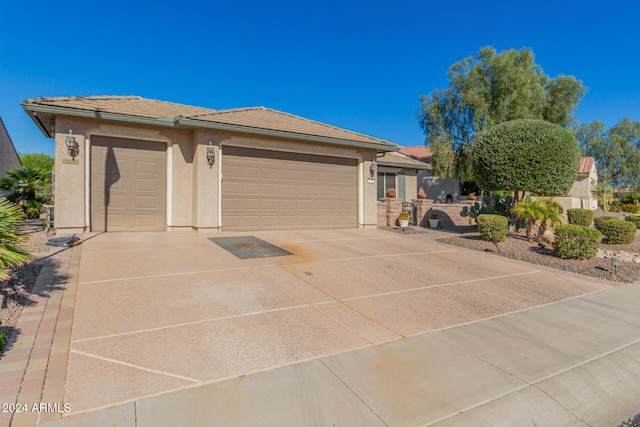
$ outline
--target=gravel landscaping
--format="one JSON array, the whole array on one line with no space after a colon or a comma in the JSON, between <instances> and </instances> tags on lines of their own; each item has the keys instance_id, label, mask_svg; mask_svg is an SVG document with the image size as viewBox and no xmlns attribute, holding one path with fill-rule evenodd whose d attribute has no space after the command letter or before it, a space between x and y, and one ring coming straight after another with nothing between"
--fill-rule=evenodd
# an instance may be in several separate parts
<instances>
[{"instance_id":1,"label":"gravel landscaping","mask_svg":"<svg viewBox=\"0 0 640 427\"><path fill-rule=\"evenodd\" d=\"M491 242L481 240L479 233L472 232L463 235L438 239L437 241L465 248L487 252L508 258L568 271L606 280L628 283L640 283L640 263L634 262L620 262L616 273L609 258L596 258L589 260L562 259L554 256L552 245L545 243L542 248L536 243L529 243L523 233L509 235L505 242L496 245ZM625 245L601 245L601 250L622 251L631 253L640 254L640 235L637 235L633 244Z\"/></svg>"},{"instance_id":2,"label":"gravel landscaping","mask_svg":"<svg viewBox=\"0 0 640 427\"><path fill-rule=\"evenodd\" d=\"M30 296L34 284L42 267L42 263L38 261L43 257L48 255L50 251L46 244L49 237L39 224L39 222L29 221L26 230L29 238L20 246L31 255L32 261L16 269L10 273L10 278L4 281L0 281L0 320L1 324L0 329L4 332L8 348L12 342L16 324L24 307L30 306L33 302Z\"/></svg>"}]
</instances>

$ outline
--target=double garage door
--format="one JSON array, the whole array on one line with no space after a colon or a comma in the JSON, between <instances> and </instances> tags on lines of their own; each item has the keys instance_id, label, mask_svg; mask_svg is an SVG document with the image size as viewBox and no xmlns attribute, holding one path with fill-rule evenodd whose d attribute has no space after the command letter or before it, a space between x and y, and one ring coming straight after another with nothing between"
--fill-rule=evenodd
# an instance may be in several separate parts
<instances>
[{"instance_id":1,"label":"double garage door","mask_svg":"<svg viewBox=\"0 0 640 427\"><path fill-rule=\"evenodd\" d=\"M222 224L225 231L326 228L357 228L357 159L352 159L230 147L223 147ZM91 141L91 230L96 231L157 231L166 229L166 145L162 143L94 136ZM216 204L218 200L212 199L209 203Z\"/></svg>"},{"instance_id":2,"label":"double garage door","mask_svg":"<svg viewBox=\"0 0 640 427\"><path fill-rule=\"evenodd\" d=\"M225 146L223 150L222 217L223 230L228 231L327 228L357 228L357 159L352 159L251 149Z\"/></svg>"},{"instance_id":3,"label":"double garage door","mask_svg":"<svg viewBox=\"0 0 640 427\"><path fill-rule=\"evenodd\" d=\"M124 139L93 136L91 142L91 231L157 231L166 229L166 145L162 143Z\"/></svg>"}]
</instances>

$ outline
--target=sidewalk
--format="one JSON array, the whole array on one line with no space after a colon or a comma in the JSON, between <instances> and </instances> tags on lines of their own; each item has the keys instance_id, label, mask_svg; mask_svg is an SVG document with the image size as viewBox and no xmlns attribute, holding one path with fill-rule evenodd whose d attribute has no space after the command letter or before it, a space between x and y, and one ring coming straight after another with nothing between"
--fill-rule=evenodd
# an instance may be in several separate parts
<instances>
[{"instance_id":1,"label":"sidewalk","mask_svg":"<svg viewBox=\"0 0 640 427\"><path fill-rule=\"evenodd\" d=\"M478 425L505 426L536 425L561 426L616 426L640 412L640 311L636 308L640 295L640 285L619 285L598 293L537 308L298 364L146 398L48 423L47 426L174 426L179 425L282 426L329 425L369 426L455 426Z\"/></svg>"},{"instance_id":2,"label":"sidewalk","mask_svg":"<svg viewBox=\"0 0 640 427\"><path fill-rule=\"evenodd\" d=\"M7 405L28 402L63 402L73 310L80 257L80 248L76 247L59 252L41 261L43 267L31 293L34 304L24 308L16 327L20 332L18 339L0 362L0 402ZM18 412L15 407L7 406L6 411L0 412L0 427L15 426L30 426L37 423L57 418L59 414L52 412L35 412L30 406L26 412Z\"/></svg>"}]
</instances>

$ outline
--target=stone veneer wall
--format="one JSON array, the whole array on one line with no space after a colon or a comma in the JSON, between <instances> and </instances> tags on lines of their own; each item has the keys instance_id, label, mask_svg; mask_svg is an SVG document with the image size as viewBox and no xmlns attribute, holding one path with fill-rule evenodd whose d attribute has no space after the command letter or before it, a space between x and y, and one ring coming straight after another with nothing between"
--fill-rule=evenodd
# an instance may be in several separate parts
<instances>
[{"instance_id":1,"label":"stone veneer wall","mask_svg":"<svg viewBox=\"0 0 640 427\"><path fill-rule=\"evenodd\" d=\"M474 225L473 219L469 217L462 217L460 214L464 206L470 206L475 202L465 200L456 204L434 203L433 200L425 199L413 199L412 202L416 208L414 225L425 227L429 227L428 218L432 213L438 215L440 222L440 226L459 226ZM402 200L395 198L383 198L378 202L377 209L377 226L382 227L392 227L397 225L396 221L402 209Z\"/></svg>"}]
</instances>

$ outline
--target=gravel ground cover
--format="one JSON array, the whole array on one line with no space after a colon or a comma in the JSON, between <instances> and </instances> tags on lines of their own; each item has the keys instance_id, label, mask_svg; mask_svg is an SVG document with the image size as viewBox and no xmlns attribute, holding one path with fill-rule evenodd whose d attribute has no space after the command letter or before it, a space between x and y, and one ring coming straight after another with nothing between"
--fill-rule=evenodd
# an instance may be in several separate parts
<instances>
[{"instance_id":1,"label":"gravel ground cover","mask_svg":"<svg viewBox=\"0 0 640 427\"><path fill-rule=\"evenodd\" d=\"M8 280L0 281L0 329L4 332L8 348L12 342L16 324L24 307L30 306L33 302L30 296L34 284L42 267L41 259L50 254L50 248L45 245L50 236L42 228L40 221L30 221L25 224L25 230L29 238L19 246L31 255L32 261L12 271Z\"/></svg>"},{"instance_id":2,"label":"gravel ground cover","mask_svg":"<svg viewBox=\"0 0 640 427\"><path fill-rule=\"evenodd\" d=\"M596 258L589 260L560 259L554 255L552 246L548 243L544 243L542 247L536 243L529 243L523 233L513 234L508 236L505 242L496 245L491 242L481 240L479 233L472 232L466 234L439 239L436 241L474 250L484 251L508 258L581 274L601 279L627 283L640 283L640 263L632 262L620 262L616 272L609 258ZM640 235L637 235L633 244L625 245L612 245L602 244L600 248L604 250L621 251L640 254Z\"/></svg>"}]
</instances>

